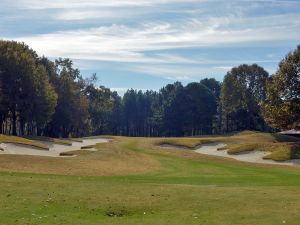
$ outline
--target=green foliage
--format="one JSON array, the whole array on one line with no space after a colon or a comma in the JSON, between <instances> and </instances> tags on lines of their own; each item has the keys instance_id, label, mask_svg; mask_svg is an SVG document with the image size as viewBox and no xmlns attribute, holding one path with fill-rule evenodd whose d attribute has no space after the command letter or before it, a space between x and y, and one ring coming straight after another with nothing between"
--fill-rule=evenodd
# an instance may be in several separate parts
<instances>
[{"instance_id":1,"label":"green foliage","mask_svg":"<svg viewBox=\"0 0 300 225\"><path fill-rule=\"evenodd\" d=\"M78 69L74 68L72 60L59 58L53 62L45 57L40 57L25 44L12 41L0 41L0 119L1 131L6 134L60 137L66 138L93 135L157 136L193 136L238 131L247 129L265 131L271 129L264 122L264 118L271 127L282 129L299 127L300 100L299 85L299 70L300 46L280 63L277 74L269 79L267 87L268 73L261 67L255 64L251 65L242 65L232 68L226 75L222 84L214 79L204 79L199 82L192 82L185 86L178 82L167 85L158 91L127 90L122 99L118 94L103 86L96 86L97 77L94 73L91 78L83 79ZM262 105L264 113L262 118Z\"/></svg>"},{"instance_id":2,"label":"green foliage","mask_svg":"<svg viewBox=\"0 0 300 225\"><path fill-rule=\"evenodd\" d=\"M13 130L13 134L17 135L17 120L20 120L21 133L24 134L24 127L26 122L31 124L36 123L37 128L40 129L44 128L45 124L49 121L54 112L56 104L57 97L52 87L49 83L45 68L39 64L37 54L23 43L20 43L12 41L0 41L0 49L1 89L1 95L6 97L0 101L5 103L3 108L7 111L3 113L7 116L11 115Z\"/></svg>"},{"instance_id":3,"label":"green foliage","mask_svg":"<svg viewBox=\"0 0 300 225\"><path fill-rule=\"evenodd\" d=\"M36 88L34 98L35 102L34 107L32 111L32 115L35 119L37 126L39 129L43 129L50 120L51 120L52 116L55 112L55 108L57 104L57 99L58 97L53 87L49 82L48 79L48 75L46 71L44 66L39 65L37 69L37 76L38 78L36 84Z\"/></svg>"},{"instance_id":4,"label":"green foliage","mask_svg":"<svg viewBox=\"0 0 300 225\"><path fill-rule=\"evenodd\" d=\"M290 53L280 62L279 67L275 75L270 78L267 85L267 99L264 105L264 116L269 125L275 128L283 129L298 128L300 127L300 60L300 44L294 51Z\"/></svg>"},{"instance_id":5,"label":"green foliage","mask_svg":"<svg viewBox=\"0 0 300 225\"><path fill-rule=\"evenodd\" d=\"M91 119L92 131L93 134L102 134L111 130L113 134L117 133L120 127L121 119L121 99L116 92L111 92L110 89L103 87L105 86L100 86L99 88L95 88L94 85L90 85L85 89L88 94L89 102L89 115Z\"/></svg>"},{"instance_id":6,"label":"green foliage","mask_svg":"<svg viewBox=\"0 0 300 225\"><path fill-rule=\"evenodd\" d=\"M207 79L209 78L205 78L200 81L200 85L201 84L207 87L212 92L216 99L219 99L221 90L221 84L218 80L217 82L214 78Z\"/></svg>"},{"instance_id":7,"label":"green foliage","mask_svg":"<svg viewBox=\"0 0 300 225\"><path fill-rule=\"evenodd\" d=\"M261 115L261 105L265 99L266 85L266 81L269 75L263 68L255 64L251 65L243 65L234 68L226 74L222 87L220 99L223 111L226 116L226 131L232 131L249 129L254 130L264 130L264 123L263 119Z\"/></svg>"},{"instance_id":8,"label":"green foliage","mask_svg":"<svg viewBox=\"0 0 300 225\"><path fill-rule=\"evenodd\" d=\"M178 136L189 135L193 136L205 133L207 134L212 132L212 125L214 117L216 113L217 105L217 100L211 90L202 84L194 82L184 87L180 82L175 82L177 83L167 85L158 92L148 91L144 93L142 91L128 90L125 94L122 100L124 127L124 131L120 134L132 136Z\"/></svg>"},{"instance_id":9,"label":"green foliage","mask_svg":"<svg viewBox=\"0 0 300 225\"><path fill-rule=\"evenodd\" d=\"M88 110L89 105L87 96L84 93L84 85L78 69L74 69L72 61L68 59L60 59L56 60L54 64L49 63L45 60L43 61L47 66L49 75L52 71L56 71L56 73L52 74L52 79L51 79L58 97L57 104L54 114L44 133L49 136L56 137L82 136L89 132L89 128L88 117L89 117Z\"/></svg>"},{"instance_id":10,"label":"green foliage","mask_svg":"<svg viewBox=\"0 0 300 225\"><path fill-rule=\"evenodd\" d=\"M199 83L190 83L184 88L183 99L182 103L184 110L183 117L185 129L188 129L188 132L192 135L206 133L210 133L212 129L212 124L213 118L216 113L217 105L216 100L214 96L210 90L205 86Z\"/></svg>"}]
</instances>

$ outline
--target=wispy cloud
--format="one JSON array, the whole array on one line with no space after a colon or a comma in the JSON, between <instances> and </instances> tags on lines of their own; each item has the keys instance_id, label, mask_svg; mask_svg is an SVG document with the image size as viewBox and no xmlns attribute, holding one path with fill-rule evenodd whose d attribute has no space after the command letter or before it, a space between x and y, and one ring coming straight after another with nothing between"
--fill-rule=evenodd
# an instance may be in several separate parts
<instances>
[{"instance_id":1,"label":"wispy cloud","mask_svg":"<svg viewBox=\"0 0 300 225\"><path fill-rule=\"evenodd\" d=\"M137 0L100 0L102 1L96 0L90 0L86 1L78 0L42 0L44 1L36 0L16 0L13 2L11 2L12 5L23 8L32 9L57 9L62 8L66 9L73 8L84 8L107 7L114 7L118 8L123 7L146 6L150 6L166 4L175 3L204 2L204 0Z\"/></svg>"},{"instance_id":2,"label":"wispy cloud","mask_svg":"<svg viewBox=\"0 0 300 225\"><path fill-rule=\"evenodd\" d=\"M40 54L55 58L64 57L75 59L82 70L89 70L98 65L105 66L105 70L113 69L114 63L119 65L117 72L124 73L136 72L174 80L192 80L208 74L223 74L233 66L243 63L260 63L265 65L273 71L277 63L283 55L283 51L264 52L260 51L247 54L247 50L234 51L236 49L271 46L272 49L278 48L278 43L294 43L300 41L300 2L291 0L246 0L240 1L192 0L51 0L0 0L0 7L0 34L0 38L22 41L26 43ZM207 53L213 49L220 49L218 53ZM224 48L233 50L224 54Z\"/></svg>"},{"instance_id":3,"label":"wispy cloud","mask_svg":"<svg viewBox=\"0 0 300 225\"><path fill-rule=\"evenodd\" d=\"M150 51L165 50L179 48L214 47L228 45L237 45L254 42L268 42L286 40L299 40L300 36L300 15L289 15L271 16L262 17L258 20L249 18L240 19L228 17L220 18L209 18L206 22L196 19L192 19L188 21L180 21L175 23L159 22L145 23L135 27L122 25L101 26L96 28L92 28L57 32L47 34L21 37L17 40L26 42L39 53L53 57L68 57L80 59L129 62L170 63L194 63L197 61L170 54L147 56L146 52ZM294 22L291 23L292 18Z\"/></svg>"}]
</instances>

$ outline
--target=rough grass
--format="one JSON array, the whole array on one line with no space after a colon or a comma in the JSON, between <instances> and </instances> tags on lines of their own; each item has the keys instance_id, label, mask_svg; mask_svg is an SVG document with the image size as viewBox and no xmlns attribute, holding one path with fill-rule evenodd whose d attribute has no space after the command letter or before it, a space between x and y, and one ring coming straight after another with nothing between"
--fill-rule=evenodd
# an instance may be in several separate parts
<instances>
[{"instance_id":1,"label":"rough grass","mask_svg":"<svg viewBox=\"0 0 300 225\"><path fill-rule=\"evenodd\" d=\"M159 168L160 164L159 162L148 155L140 152L129 151L128 149L123 146L126 138L108 143L102 143L96 146L97 151L93 152L93 154L81 155L80 157L60 158L36 156L14 155L0 155L0 171L14 171L19 172L42 173L60 174L90 176L105 176L131 174L139 174L154 170Z\"/></svg>"},{"instance_id":2,"label":"rough grass","mask_svg":"<svg viewBox=\"0 0 300 225\"><path fill-rule=\"evenodd\" d=\"M10 143L17 144L26 145L41 149L45 149L47 150L49 149L47 145L44 144L34 140L32 140L25 138L13 136L4 135L0 135L0 143Z\"/></svg>"},{"instance_id":3,"label":"rough grass","mask_svg":"<svg viewBox=\"0 0 300 225\"><path fill-rule=\"evenodd\" d=\"M300 159L300 147L299 149L300 139L298 138L284 135L254 132L243 132L231 137L223 141L228 144L228 154L236 154L248 151L258 150L261 151L272 152L267 156L263 159L270 159L278 161L283 161L293 159Z\"/></svg>"},{"instance_id":4,"label":"rough grass","mask_svg":"<svg viewBox=\"0 0 300 225\"><path fill-rule=\"evenodd\" d=\"M83 139L81 138L70 138L66 139L62 139L65 140L73 142L77 142L82 143L83 141Z\"/></svg>"},{"instance_id":5,"label":"rough grass","mask_svg":"<svg viewBox=\"0 0 300 225\"><path fill-rule=\"evenodd\" d=\"M300 159L300 144L287 144L283 146L274 151L272 151L272 153L264 157L264 159L272 159L276 161L283 161L293 159Z\"/></svg>"},{"instance_id":6,"label":"rough grass","mask_svg":"<svg viewBox=\"0 0 300 225\"><path fill-rule=\"evenodd\" d=\"M196 138L167 138L165 139L161 139L156 142L157 145L173 145L181 147L185 147L188 148L193 149L202 144L214 142L214 141L210 139L206 139L200 138L202 139Z\"/></svg>"},{"instance_id":7,"label":"rough grass","mask_svg":"<svg viewBox=\"0 0 300 225\"><path fill-rule=\"evenodd\" d=\"M103 144L100 151L82 157L66 158L27 157L19 156L14 157L16 164L10 161L12 168L7 172L0 172L0 225L42 224L46 225L67 224L111 225L116 224L129 225L136 224L151 225L155 224L172 225L180 225L184 224L195 225L203 224L210 225L225 225L242 224L246 225L269 224L298 224L300 219L300 169L285 166L263 165L257 165L202 155L189 150L162 149L155 146L157 139L137 138L118 138L113 142ZM14 173L13 167L19 164L18 158L30 161L28 165L22 165L23 171L28 171L28 166L34 173L46 172L44 168L52 167L44 160L50 160L53 164L53 168L70 163L70 167L60 171L47 171L52 174ZM102 165L107 162L108 167L89 167L90 175L96 175L95 171L105 170L116 171L110 175L104 172L105 176L81 176L78 166L86 162L90 165ZM137 173L128 169L131 165L137 168L146 167L145 162L159 162L159 167L150 167ZM41 159L43 166L34 171L35 164ZM119 159L126 162L127 167L120 168ZM74 176L54 175L52 173L69 174L70 170ZM10 159L0 154L0 158ZM123 169L117 172L115 168ZM0 168L3 168L0 160Z\"/></svg>"},{"instance_id":8,"label":"rough grass","mask_svg":"<svg viewBox=\"0 0 300 225\"><path fill-rule=\"evenodd\" d=\"M226 150L230 154L237 154L249 151L254 151L254 150L271 152L272 153L264 158L267 159L272 159L278 161L283 161L293 159L300 159L300 147L299 149L300 138L285 135L277 134L264 133L251 131L245 131L224 137L220 136L208 137L200 138L202 137L194 138L170 138L157 141L157 145L165 145L163 144L179 146L188 148L193 149L200 145L205 143L218 142L222 142L227 144L227 147L222 148L218 150Z\"/></svg>"},{"instance_id":9,"label":"rough grass","mask_svg":"<svg viewBox=\"0 0 300 225\"><path fill-rule=\"evenodd\" d=\"M69 151L60 153L60 156L72 156L76 155L77 156L88 155L92 153L94 153L94 151L82 150L72 150L74 151Z\"/></svg>"},{"instance_id":10,"label":"rough grass","mask_svg":"<svg viewBox=\"0 0 300 225\"><path fill-rule=\"evenodd\" d=\"M87 146L82 146L81 149L88 149L95 148L97 146L95 145L85 145Z\"/></svg>"},{"instance_id":11,"label":"rough grass","mask_svg":"<svg viewBox=\"0 0 300 225\"><path fill-rule=\"evenodd\" d=\"M35 140L48 142L52 142L58 144L66 145L71 146L72 144L72 142L66 139L53 138L41 136L29 136L28 138Z\"/></svg>"}]
</instances>

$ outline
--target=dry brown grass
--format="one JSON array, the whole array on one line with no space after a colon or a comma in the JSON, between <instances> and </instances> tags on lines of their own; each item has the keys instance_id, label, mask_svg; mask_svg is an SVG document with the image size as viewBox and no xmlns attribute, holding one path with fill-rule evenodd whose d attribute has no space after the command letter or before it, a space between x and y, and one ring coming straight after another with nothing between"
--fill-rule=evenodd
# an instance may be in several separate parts
<instances>
[{"instance_id":1,"label":"dry brown grass","mask_svg":"<svg viewBox=\"0 0 300 225\"><path fill-rule=\"evenodd\" d=\"M62 140L65 140L73 142L77 142L82 143L83 141L83 139L81 138L69 138L65 139Z\"/></svg>"},{"instance_id":2,"label":"dry brown grass","mask_svg":"<svg viewBox=\"0 0 300 225\"><path fill-rule=\"evenodd\" d=\"M29 139L35 140L48 142L52 142L58 144L66 145L70 146L72 145L72 141L66 140L68 139L53 138L41 136L28 136Z\"/></svg>"},{"instance_id":3,"label":"dry brown grass","mask_svg":"<svg viewBox=\"0 0 300 225\"><path fill-rule=\"evenodd\" d=\"M14 136L0 135L0 143L9 143L25 145L31 146L36 148L45 149L49 149L47 145L44 144L37 141L28 139L26 138L18 137Z\"/></svg>"},{"instance_id":4,"label":"dry brown grass","mask_svg":"<svg viewBox=\"0 0 300 225\"><path fill-rule=\"evenodd\" d=\"M94 151L82 150L72 150L74 151L69 151L60 153L60 156L81 156L90 154L94 153Z\"/></svg>"},{"instance_id":5,"label":"dry brown grass","mask_svg":"<svg viewBox=\"0 0 300 225\"><path fill-rule=\"evenodd\" d=\"M87 146L82 146L81 149L88 149L95 148L97 146L95 145L85 145Z\"/></svg>"},{"instance_id":6,"label":"dry brown grass","mask_svg":"<svg viewBox=\"0 0 300 225\"><path fill-rule=\"evenodd\" d=\"M158 145L162 145L166 144L189 148L189 149L193 149L200 145L205 143L216 142L222 142L227 144L227 152L230 154L238 154L243 152L256 150L263 151L271 152L272 153L264 158L268 159L272 159L278 161L283 161L291 159L300 159L300 149L299 145L300 141L300 138L277 134L265 133L250 131L244 131L230 136L221 136L186 138L170 138L159 140L155 143Z\"/></svg>"},{"instance_id":7,"label":"dry brown grass","mask_svg":"<svg viewBox=\"0 0 300 225\"><path fill-rule=\"evenodd\" d=\"M129 150L123 146L128 140L126 138L111 142L97 145L98 150L92 154L77 156L79 157L63 158L46 157L36 156L8 155L0 155L0 171L6 171L27 172L32 173L55 174L74 175L103 176L118 175L139 174L155 170L160 167L160 163L152 157L146 154Z\"/></svg>"},{"instance_id":8,"label":"dry brown grass","mask_svg":"<svg viewBox=\"0 0 300 225\"><path fill-rule=\"evenodd\" d=\"M192 149L193 149L202 144L214 142L214 139L196 138L167 138L165 139L160 139L156 141L156 145L173 145L181 147L186 147Z\"/></svg>"}]
</instances>

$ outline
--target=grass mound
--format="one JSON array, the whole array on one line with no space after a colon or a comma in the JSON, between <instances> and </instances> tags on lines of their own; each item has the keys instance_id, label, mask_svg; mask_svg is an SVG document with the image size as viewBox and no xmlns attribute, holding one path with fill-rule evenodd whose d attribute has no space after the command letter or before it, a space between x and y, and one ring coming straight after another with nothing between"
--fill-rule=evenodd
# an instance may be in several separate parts
<instances>
[{"instance_id":1,"label":"grass mound","mask_svg":"<svg viewBox=\"0 0 300 225\"><path fill-rule=\"evenodd\" d=\"M72 150L74 151L69 151L60 153L60 156L71 156L78 155L76 156L83 155L88 155L92 153L93 153L93 151L83 150Z\"/></svg>"},{"instance_id":2,"label":"grass mound","mask_svg":"<svg viewBox=\"0 0 300 225\"><path fill-rule=\"evenodd\" d=\"M0 143L8 143L17 144L26 145L41 149L46 150L48 150L49 149L47 145L44 144L34 140L32 140L25 138L13 136L4 135L0 135Z\"/></svg>"},{"instance_id":3,"label":"grass mound","mask_svg":"<svg viewBox=\"0 0 300 225\"><path fill-rule=\"evenodd\" d=\"M73 142L77 142L82 143L83 141L83 139L81 138L66 138L68 139L64 139L62 140L66 140L70 142L70 141Z\"/></svg>"},{"instance_id":4,"label":"grass mound","mask_svg":"<svg viewBox=\"0 0 300 225\"><path fill-rule=\"evenodd\" d=\"M213 140L209 139L190 138L189 138L166 138L168 139L164 139L157 141L156 145L171 145L193 149L202 144L204 144L214 142Z\"/></svg>"},{"instance_id":5,"label":"grass mound","mask_svg":"<svg viewBox=\"0 0 300 225\"><path fill-rule=\"evenodd\" d=\"M186 148L193 149L202 144L216 142L222 142L228 145L227 146L217 150L227 150L228 154L239 154L245 152L257 150L262 151L270 152L271 154L265 157L265 159L272 159L278 161L283 161L293 159L300 159L300 149L299 151L300 138L285 135L277 134L265 133L253 131L243 131L226 137L222 136L208 137L203 138L199 137L191 138L169 138L160 140L156 143L159 145L173 145Z\"/></svg>"},{"instance_id":6,"label":"grass mound","mask_svg":"<svg viewBox=\"0 0 300 225\"><path fill-rule=\"evenodd\" d=\"M260 132L246 131L234 135L223 141L228 144L228 154L238 154L244 152L257 150L261 151L269 152L272 153L264 157L264 159L271 159L277 161L283 161L293 159L300 159L300 151L299 146L300 142L300 138L278 134L262 133Z\"/></svg>"},{"instance_id":7,"label":"grass mound","mask_svg":"<svg viewBox=\"0 0 300 225\"><path fill-rule=\"evenodd\" d=\"M82 146L81 149L88 149L95 148L97 146L95 145L88 145L86 146Z\"/></svg>"},{"instance_id":8,"label":"grass mound","mask_svg":"<svg viewBox=\"0 0 300 225\"><path fill-rule=\"evenodd\" d=\"M35 140L41 141L52 142L58 144L66 145L71 146L72 144L72 142L68 140L65 139L53 138L41 136L29 136L28 138Z\"/></svg>"},{"instance_id":9,"label":"grass mound","mask_svg":"<svg viewBox=\"0 0 300 225\"><path fill-rule=\"evenodd\" d=\"M239 144L233 145L228 147L228 154L236 154L249 151L258 150L261 146L260 144L250 143L246 144Z\"/></svg>"},{"instance_id":10,"label":"grass mound","mask_svg":"<svg viewBox=\"0 0 300 225\"><path fill-rule=\"evenodd\" d=\"M300 144L287 144L283 146L282 146L268 155L263 158L266 159L271 159L277 161L284 161L292 159L300 159Z\"/></svg>"}]
</instances>

